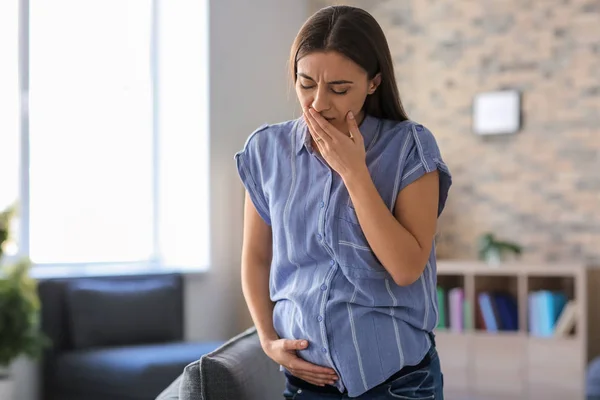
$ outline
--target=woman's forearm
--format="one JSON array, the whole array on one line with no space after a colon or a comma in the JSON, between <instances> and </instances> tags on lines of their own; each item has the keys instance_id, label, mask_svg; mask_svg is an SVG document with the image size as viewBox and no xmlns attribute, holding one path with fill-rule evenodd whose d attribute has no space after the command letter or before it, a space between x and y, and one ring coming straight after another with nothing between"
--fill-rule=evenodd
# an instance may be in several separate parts
<instances>
[{"instance_id":1,"label":"woman's forearm","mask_svg":"<svg viewBox=\"0 0 600 400\"><path fill-rule=\"evenodd\" d=\"M422 247L414 236L404 227L397 220L384 203L366 169L363 173L346 179L345 183L355 208L361 227L370 246L382 265L390 274L396 283L402 286L409 285L417 279L426 261L427 250Z\"/></svg>"},{"instance_id":2,"label":"woman's forearm","mask_svg":"<svg viewBox=\"0 0 600 400\"><path fill-rule=\"evenodd\" d=\"M241 275L243 294L262 345L268 341L278 339L278 336L273 326L273 312L274 304L271 300L269 294L269 280L270 266L266 262L253 259L247 257L242 262Z\"/></svg>"}]
</instances>

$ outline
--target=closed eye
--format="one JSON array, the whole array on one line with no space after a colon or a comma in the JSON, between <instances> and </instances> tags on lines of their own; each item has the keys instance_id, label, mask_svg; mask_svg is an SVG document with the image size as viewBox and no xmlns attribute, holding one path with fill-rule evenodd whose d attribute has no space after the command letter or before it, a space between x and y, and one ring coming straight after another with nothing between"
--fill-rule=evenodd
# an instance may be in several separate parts
<instances>
[{"instance_id":1,"label":"closed eye","mask_svg":"<svg viewBox=\"0 0 600 400\"><path fill-rule=\"evenodd\" d=\"M341 91L330 88L331 92L338 95L343 95L347 93L348 91L348 89L342 90ZM309 90L314 88L316 86L307 86L300 84L300 87L304 90Z\"/></svg>"},{"instance_id":2,"label":"closed eye","mask_svg":"<svg viewBox=\"0 0 600 400\"><path fill-rule=\"evenodd\" d=\"M347 93L348 91L348 89L342 90L344 91L337 91L333 89L331 89L332 92L339 95L343 95Z\"/></svg>"}]
</instances>

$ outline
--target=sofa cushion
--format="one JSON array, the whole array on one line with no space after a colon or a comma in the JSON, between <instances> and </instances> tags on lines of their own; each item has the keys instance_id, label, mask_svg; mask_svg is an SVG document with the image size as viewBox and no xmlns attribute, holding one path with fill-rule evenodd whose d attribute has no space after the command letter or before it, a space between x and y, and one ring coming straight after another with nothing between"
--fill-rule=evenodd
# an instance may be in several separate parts
<instances>
[{"instance_id":1,"label":"sofa cushion","mask_svg":"<svg viewBox=\"0 0 600 400\"><path fill-rule=\"evenodd\" d=\"M77 349L96 347L156 343L180 340L181 310L181 291L179 279L175 276L167 275L134 280L92 279L82 279L72 280L67 287L67 297L68 318L73 347Z\"/></svg>"},{"instance_id":2,"label":"sofa cushion","mask_svg":"<svg viewBox=\"0 0 600 400\"><path fill-rule=\"evenodd\" d=\"M98 349L81 350L65 353L57 358L52 379L56 390L72 393L80 393L82 398L91 393L102 395L107 399L128 398L134 395L136 399L153 399L172 381L181 374L186 365L218 347L223 342L185 343L180 342L160 345L144 345Z\"/></svg>"},{"instance_id":3,"label":"sofa cushion","mask_svg":"<svg viewBox=\"0 0 600 400\"><path fill-rule=\"evenodd\" d=\"M265 355L260 344L256 329L252 327L229 341L214 351L205 355L199 360L188 365L184 370L179 391L179 400L210 400L233 399L255 400L276 399L281 398L285 385L285 378L278 365Z\"/></svg>"}]
</instances>

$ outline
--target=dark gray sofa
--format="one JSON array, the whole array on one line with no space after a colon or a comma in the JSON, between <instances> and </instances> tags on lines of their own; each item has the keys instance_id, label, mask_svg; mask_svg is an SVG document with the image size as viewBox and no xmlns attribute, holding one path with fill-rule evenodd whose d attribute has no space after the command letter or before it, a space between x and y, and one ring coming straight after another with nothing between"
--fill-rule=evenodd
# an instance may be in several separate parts
<instances>
[{"instance_id":1,"label":"dark gray sofa","mask_svg":"<svg viewBox=\"0 0 600 400\"><path fill-rule=\"evenodd\" d=\"M54 344L45 352L42 362L42 386L41 391L43 400L152 400L171 382L179 375L185 366L221 345L223 342L192 343L184 341L184 325L183 280L180 274L161 274L155 275L41 280L38 287L41 303L41 327Z\"/></svg>"},{"instance_id":2,"label":"dark gray sofa","mask_svg":"<svg viewBox=\"0 0 600 400\"><path fill-rule=\"evenodd\" d=\"M256 330L252 327L233 338L215 350L188 365L180 376L175 380L158 396L156 400L283 400L283 393L285 386L285 378L278 365L265 355L261 347Z\"/></svg>"}]
</instances>

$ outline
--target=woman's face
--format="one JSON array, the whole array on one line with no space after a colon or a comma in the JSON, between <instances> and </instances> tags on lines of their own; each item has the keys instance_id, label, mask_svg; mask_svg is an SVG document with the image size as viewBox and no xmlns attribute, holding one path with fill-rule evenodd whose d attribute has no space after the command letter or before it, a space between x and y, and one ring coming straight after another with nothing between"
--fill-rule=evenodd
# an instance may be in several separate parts
<instances>
[{"instance_id":1,"label":"woman's face","mask_svg":"<svg viewBox=\"0 0 600 400\"><path fill-rule=\"evenodd\" d=\"M340 131L347 133L346 115L351 110L355 116L359 124L362 120L363 116L361 112L367 95L372 94L380 83L380 78L378 74L374 79L369 80L366 72L359 65L337 52L332 51L328 52L313 52L298 60L297 68L296 92L302 108L312 107Z\"/></svg>"}]
</instances>

